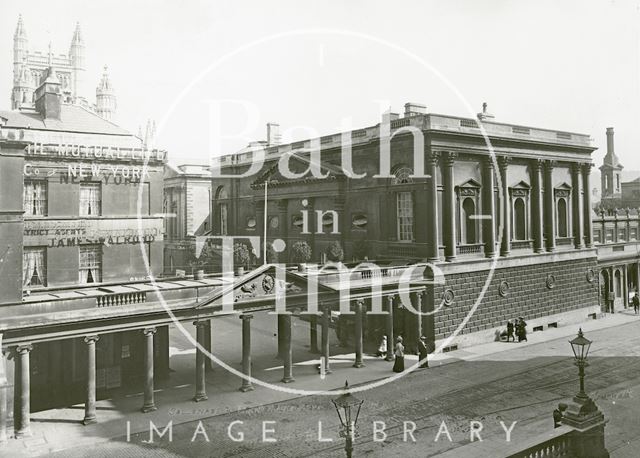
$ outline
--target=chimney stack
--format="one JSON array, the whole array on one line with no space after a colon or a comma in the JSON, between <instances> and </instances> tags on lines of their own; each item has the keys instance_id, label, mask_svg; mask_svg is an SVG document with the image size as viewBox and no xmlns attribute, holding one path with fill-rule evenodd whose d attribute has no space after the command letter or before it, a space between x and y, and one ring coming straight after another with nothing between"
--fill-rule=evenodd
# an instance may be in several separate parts
<instances>
[{"instance_id":1,"label":"chimney stack","mask_svg":"<svg viewBox=\"0 0 640 458\"><path fill-rule=\"evenodd\" d=\"M270 122L267 125L267 146L275 146L280 144L281 140L281 136L279 132L279 124Z\"/></svg>"},{"instance_id":2,"label":"chimney stack","mask_svg":"<svg viewBox=\"0 0 640 458\"><path fill-rule=\"evenodd\" d=\"M40 113L44 118L57 119L61 119L61 84L56 75L54 69L50 66L46 71L41 85L36 89L35 96L35 105L36 111Z\"/></svg>"},{"instance_id":3,"label":"chimney stack","mask_svg":"<svg viewBox=\"0 0 640 458\"><path fill-rule=\"evenodd\" d=\"M612 127L608 127L607 129L606 127L607 143L607 153L615 154L614 153L614 128Z\"/></svg>"},{"instance_id":4,"label":"chimney stack","mask_svg":"<svg viewBox=\"0 0 640 458\"><path fill-rule=\"evenodd\" d=\"M404 118L418 115L422 114L426 114L426 105L415 103L413 103L409 102L404 105L405 109Z\"/></svg>"}]
</instances>

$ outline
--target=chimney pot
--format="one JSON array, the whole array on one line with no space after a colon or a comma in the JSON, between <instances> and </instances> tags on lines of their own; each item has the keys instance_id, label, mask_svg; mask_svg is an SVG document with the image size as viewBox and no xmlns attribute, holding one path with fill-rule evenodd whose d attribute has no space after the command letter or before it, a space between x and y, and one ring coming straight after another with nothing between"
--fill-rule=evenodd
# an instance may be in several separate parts
<instances>
[{"instance_id":1,"label":"chimney pot","mask_svg":"<svg viewBox=\"0 0 640 458\"><path fill-rule=\"evenodd\" d=\"M614 153L614 128L612 127L608 127L607 129L606 127L607 143L607 153Z\"/></svg>"}]
</instances>

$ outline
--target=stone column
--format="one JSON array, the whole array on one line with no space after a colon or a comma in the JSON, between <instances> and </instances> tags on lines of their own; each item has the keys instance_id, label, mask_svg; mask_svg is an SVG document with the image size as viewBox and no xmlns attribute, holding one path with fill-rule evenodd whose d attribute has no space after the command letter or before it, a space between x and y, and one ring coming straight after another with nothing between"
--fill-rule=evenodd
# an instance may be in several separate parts
<instances>
[{"instance_id":1,"label":"stone column","mask_svg":"<svg viewBox=\"0 0 640 458\"><path fill-rule=\"evenodd\" d=\"M640 263L636 262L636 266L635 264L636 270L636 292L640 294Z\"/></svg>"},{"instance_id":2,"label":"stone column","mask_svg":"<svg viewBox=\"0 0 640 458\"><path fill-rule=\"evenodd\" d=\"M310 353L320 353L317 344L317 325L318 319L317 315L314 314L310 316Z\"/></svg>"},{"instance_id":3,"label":"stone column","mask_svg":"<svg viewBox=\"0 0 640 458\"><path fill-rule=\"evenodd\" d=\"M504 156L498 157L498 162L500 171L501 185L502 231L500 255L506 257L510 254L511 246L511 202L509 193L508 174L508 165L511 159L510 157Z\"/></svg>"},{"instance_id":4,"label":"stone column","mask_svg":"<svg viewBox=\"0 0 640 458\"><path fill-rule=\"evenodd\" d=\"M629 304L628 283L628 264L625 263L623 266L623 283L622 287L623 301L623 305L625 309L628 308Z\"/></svg>"},{"instance_id":5,"label":"stone column","mask_svg":"<svg viewBox=\"0 0 640 458\"><path fill-rule=\"evenodd\" d=\"M453 152L448 152L443 154L442 165L442 175L444 188L443 203L443 234L445 249L445 261L453 261L456 257L456 246L457 242L456 233L456 201L454 189L454 162L457 154Z\"/></svg>"},{"instance_id":6,"label":"stone column","mask_svg":"<svg viewBox=\"0 0 640 458\"><path fill-rule=\"evenodd\" d=\"M385 358L388 362L394 360L394 317L393 319L394 307L393 303L394 301L394 297L395 296L391 295L387 297L387 308L386 323L387 345L387 353Z\"/></svg>"},{"instance_id":7,"label":"stone column","mask_svg":"<svg viewBox=\"0 0 640 458\"><path fill-rule=\"evenodd\" d=\"M157 328L153 327L143 329L143 333L145 337L145 356L144 360L145 368L145 384L143 405L141 409L143 413L151 412L157 410L154 399L154 336Z\"/></svg>"},{"instance_id":8,"label":"stone column","mask_svg":"<svg viewBox=\"0 0 640 458\"><path fill-rule=\"evenodd\" d=\"M243 314L239 316L242 321L242 368L243 374L248 377L242 379L242 386L240 387L240 391L245 392L254 390L250 377L251 377L251 325L250 325L253 315L249 314Z\"/></svg>"},{"instance_id":9,"label":"stone column","mask_svg":"<svg viewBox=\"0 0 640 458\"><path fill-rule=\"evenodd\" d=\"M87 345L87 375L86 390L85 413L83 423L85 425L93 424L97 422L96 411L96 343L99 339L99 336L95 335L85 336L84 341Z\"/></svg>"},{"instance_id":10,"label":"stone column","mask_svg":"<svg viewBox=\"0 0 640 458\"><path fill-rule=\"evenodd\" d=\"M592 216L591 201L590 178L590 174L592 163L582 164L583 191L584 189L583 198L583 210L584 236L585 246L590 249L593 245ZM606 239L606 233L603 232L603 243Z\"/></svg>"},{"instance_id":11,"label":"stone column","mask_svg":"<svg viewBox=\"0 0 640 458\"><path fill-rule=\"evenodd\" d=\"M289 383L295 380L292 374L292 323L291 314L283 314L283 335L283 355L282 353L283 361L283 377L281 381L285 383Z\"/></svg>"},{"instance_id":12,"label":"stone column","mask_svg":"<svg viewBox=\"0 0 640 458\"><path fill-rule=\"evenodd\" d=\"M546 249L548 252L552 252L556 250L555 239L555 200L552 176L553 169L555 165L555 161L545 161L544 166L544 224L546 235Z\"/></svg>"},{"instance_id":13,"label":"stone column","mask_svg":"<svg viewBox=\"0 0 640 458\"><path fill-rule=\"evenodd\" d=\"M322 320L322 325L321 336L322 356L324 363L324 367L323 369L325 375L331 373L330 366L330 352L329 331L330 317L331 311L330 307L324 307L323 311Z\"/></svg>"},{"instance_id":14,"label":"stone column","mask_svg":"<svg viewBox=\"0 0 640 458\"><path fill-rule=\"evenodd\" d=\"M2 344L3 334L0 332L0 444L7 443L7 421L8 409L7 400L8 402L7 390L9 386L7 375L7 368L5 356L5 352L2 349Z\"/></svg>"},{"instance_id":15,"label":"stone column","mask_svg":"<svg viewBox=\"0 0 640 458\"><path fill-rule=\"evenodd\" d=\"M490 157L485 157L482 162L482 187L481 192L482 196L482 210L483 220L482 218L484 249L485 257L492 258L495 254L495 228L494 189L494 180L493 163Z\"/></svg>"},{"instance_id":16,"label":"stone column","mask_svg":"<svg viewBox=\"0 0 640 458\"><path fill-rule=\"evenodd\" d=\"M438 199L437 176L437 171L439 156L439 152L432 152L428 157L428 173L431 177L427 179L427 197L428 201L427 212L427 229L428 231L427 238L429 246L428 249L428 262L435 263L440 260L439 254L438 233Z\"/></svg>"},{"instance_id":17,"label":"stone column","mask_svg":"<svg viewBox=\"0 0 640 458\"><path fill-rule=\"evenodd\" d=\"M571 166L572 188L572 216L574 244L576 249L580 249L584 247L583 240L583 207L581 204L581 191L580 186L581 164L575 163ZM589 192L586 189L585 192Z\"/></svg>"},{"instance_id":18,"label":"stone column","mask_svg":"<svg viewBox=\"0 0 640 458\"><path fill-rule=\"evenodd\" d=\"M279 232L280 236L287 244L287 248L282 252L277 255L282 258L277 261L284 264L288 262L289 245L288 234L289 225L288 214L288 199L282 199L278 201Z\"/></svg>"},{"instance_id":19,"label":"stone column","mask_svg":"<svg viewBox=\"0 0 640 458\"><path fill-rule=\"evenodd\" d=\"M15 383L14 388L15 392L14 399L14 434L16 438L31 436L30 423L30 361L29 359L33 346L29 344L20 345L15 348Z\"/></svg>"},{"instance_id":20,"label":"stone column","mask_svg":"<svg viewBox=\"0 0 640 458\"><path fill-rule=\"evenodd\" d=\"M544 252L543 216L543 207L542 190L543 186L542 175L542 167L543 161L538 159L534 159L530 166L532 181L531 197L532 209L532 221L534 249L535 254Z\"/></svg>"},{"instance_id":21,"label":"stone column","mask_svg":"<svg viewBox=\"0 0 640 458\"><path fill-rule=\"evenodd\" d=\"M277 358L281 359L284 357L285 345L285 329L284 329L286 325L285 320L286 315L282 314L277 314L277 354Z\"/></svg>"},{"instance_id":22,"label":"stone column","mask_svg":"<svg viewBox=\"0 0 640 458\"><path fill-rule=\"evenodd\" d=\"M416 350L416 354L419 354L419 342L422 335L422 299L423 293L419 292L417 293L413 293L414 301L414 307L417 312L415 324L416 324L416 340L415 344Z\"/></svg>"},{"instance_id":23,"label":"stone column","mask_svg":"<svg viewBox=\"0 0 640 458\"><path fill-rule=\"evenodd\" d=\"M210 354L212 351L212 319L207 319L205 327L205 343L204 347ZM205 371L209 372L213 371L213 361L209 358L207 358L205 364Z\"/></svg>"},{"instance_id":24,"label":"stone column","mask_svg":"<svg viewBox=\"0 0 640 458\"><path fill-rule=\"evenodd\" d=\"M355 326L355 361L353 367L358 368L364 367L363 358L363 321L364 315L363 311L364 305L364 300L360 299L356 301Z\"/></svg>"},{"instance_id":25,"label":"stone column","mask_svg":"<svg viewBox=\"0 0 640 458\"><path fill-rule=\"evenodd\" d=\"M195 383L196 387L196 391L193 400L197 402L207 400L208 398L206 394L206 356L200 348L200 347L205 348L206 324L208 320L199 320L192 323L196 326L196 339L198 344L198 348L196 348L196 379Z\"/></svg>"}]
</instances>

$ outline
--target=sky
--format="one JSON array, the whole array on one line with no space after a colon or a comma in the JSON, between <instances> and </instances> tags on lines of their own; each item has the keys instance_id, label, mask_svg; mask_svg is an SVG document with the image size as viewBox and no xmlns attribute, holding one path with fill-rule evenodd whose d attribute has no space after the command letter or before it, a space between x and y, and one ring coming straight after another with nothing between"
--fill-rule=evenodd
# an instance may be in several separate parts
<instances>
[{"instance_id":1,"label":"sky","mask_svg":"<svg viewBox=\"0 0 640 458\"><path fill-rule=\"evenodd\" d=\"M405 102L423 103L429 112L473 117L486 101L496 121L590 134L599 150L593 154L598 166L606 150L605 128L615 127L615 150L627 170L639 170L640 121L640 0L516 1L486 0L388 2L375 0L273 1L196 1L159 0L61 1L0 1L0 110L10 108L13 34L20 13L23 17L31 48L45 52L50 41L54 53L67 53L76 22L80 22L86 45L87 78L91 101L105 63L108 67L118 100L117 123L135 133L150 117L158 123L157 145L168 150L171 163L208 163L211 156L235 152L252 140L265 140L267 122L279 122L285 141L340 132L346 124L356 128L375 125L386 108L402 113Z\"/></svg>"}]
</instances>

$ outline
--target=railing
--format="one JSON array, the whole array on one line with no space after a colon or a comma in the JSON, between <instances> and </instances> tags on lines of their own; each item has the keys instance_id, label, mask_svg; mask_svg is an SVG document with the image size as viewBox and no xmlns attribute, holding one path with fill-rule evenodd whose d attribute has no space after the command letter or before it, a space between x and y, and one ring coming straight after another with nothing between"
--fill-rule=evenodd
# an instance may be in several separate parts
<instances>
[{"instance_id":1,"label":"railing","mask_svg":"<svg viewBox=\"0 0 640 458\"><path fill-rule=\"evenodd\" d=\"M472 244L458 245L458 253L461 255L468 254L481 253L482 251L483 244L482 243L478 243L476 244Z\"/></svg>"},{"instance_id":2,"label":"railing","mask_svg":"<svg viewBox=\"0 0 640 458\"><path fill-rule=\"evenodd\" d=\"M527 249L531 249L532 247L532 241L530 240L516 240L518 241L513 241L511 242L511 246L512 250Z\"/></svg>"},{"instance_id":3,"label":"railing","mask_svg":"<svg viewBox=\"0 0 640 458\"><path fill-rule=\"evenodd\" d=\"M562 426L554 431L551 438L539 442L526 448L527 443L523 444L524 448L514 453L507 455L507 458L550 458L576 456L572 451L571 442L571 435L572 429L566 426ZM535 442L537 438L532 438L532 441ZM543 436L548 436L548 433Z\"/></svg>"},{"instance_id":4,"label":"railing","mask_svg":"<svg viewBox=\"0 0 640 458\"><path fill-rule=\"evenodd\" d=\"M146 293L137 291L136 292L126 293L122 293L100 296L96 297L97 307L104 307L119 306L146 302Z\"/></svg>"}]
</instances>

